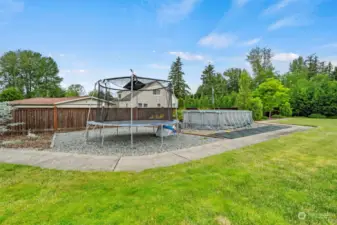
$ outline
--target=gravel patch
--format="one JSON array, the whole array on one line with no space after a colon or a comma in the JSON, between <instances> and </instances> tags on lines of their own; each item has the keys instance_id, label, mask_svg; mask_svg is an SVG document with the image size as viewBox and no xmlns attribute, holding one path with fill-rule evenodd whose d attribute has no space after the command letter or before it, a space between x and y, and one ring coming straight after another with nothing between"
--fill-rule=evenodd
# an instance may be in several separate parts
<instances>
[{"instance_id":1,"label":"gravel patch","mask_svg":"<svg viewBox=\"0 0 337 225\"><path fill-rule=\"evenodd\" d=\"M184 134L180 134L177 136L164 137L163 145L161 148L161 138L155 136L153 128L139 127L138 130L133 128L134 149L131 149L129 128L119 128L117 133L117 128L105 128L103 131L105 135L103 147L101 144L101 140L99 132L99 129L89 132L89 136L87 144L85 140L85 131L79 131L63 133L58 133L55 135L54 146L50 151L61 152L66 152L83 154L106 155L128 156L139 155L145 155L176 150L205 144L217 141L220 139Z\"/></svg>"}]
</instances>

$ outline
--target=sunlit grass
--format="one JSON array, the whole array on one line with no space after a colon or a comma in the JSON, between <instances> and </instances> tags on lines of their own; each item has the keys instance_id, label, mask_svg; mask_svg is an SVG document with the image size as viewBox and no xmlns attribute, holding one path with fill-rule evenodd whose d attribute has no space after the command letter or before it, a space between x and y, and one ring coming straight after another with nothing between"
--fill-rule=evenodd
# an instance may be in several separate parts
<instances>
[{"instance_id":1,"label":"sunlit grass","mask_svg":"<svg viewBox=\"0 0 337 225\"><path fill-rule=\"evenodd\" d=\"M337 224L337 120L329 119L311 119L296 118L279 122L315 126L317 128L272 140L252 146L196 161L172 167L148 170L140 173L86 172L73 172L42 169L34 167L0 164L0 223L7 224L171 224L221 224L229 221L234 224ZM306 212L306 220L299 220L298 212Z\"/></svg>"}]
</instances>

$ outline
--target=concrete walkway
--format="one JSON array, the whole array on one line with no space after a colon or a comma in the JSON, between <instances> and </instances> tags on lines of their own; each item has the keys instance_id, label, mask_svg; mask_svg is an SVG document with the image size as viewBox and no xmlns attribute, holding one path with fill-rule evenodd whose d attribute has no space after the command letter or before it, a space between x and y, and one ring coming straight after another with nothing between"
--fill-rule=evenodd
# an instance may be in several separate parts
<instances>
[{"instance_id":1,"label":"concrete walkway","mask_svg":"<svg viewBox=\"0 0 337 225\"><path fill-rule=\"evenodd\" d=\"M64 153L32 150L26 149L0 149L0 162L16 164L21 164L55 169L68 170L95 171L140 171L151 168L169 166L203 158L209 156L219 154L227 151L262 142L274 138L291 133L310 129L312 127L296 126L290 126L289 128L261 134L235 139L227 139L195 147L157 154L142 156L127 156L123 157L109 156L81 155L82 154Z\"/></svg>"}]
</instances>

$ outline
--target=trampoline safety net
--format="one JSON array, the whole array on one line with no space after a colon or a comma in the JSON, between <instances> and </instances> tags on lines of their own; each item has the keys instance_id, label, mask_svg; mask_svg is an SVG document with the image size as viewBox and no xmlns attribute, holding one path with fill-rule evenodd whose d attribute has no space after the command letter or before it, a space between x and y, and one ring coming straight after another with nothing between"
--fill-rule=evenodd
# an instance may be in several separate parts
<instances>
[{"instance_id":1,"label":"trampoline safety net","mask_svg":"<svg viewBox=\"0 0 337 225\"><path fill-rule=\"evenodd\" d=\"M222 130L243 128L247 127L251 127L253 123L252 112L244 110L185 110L183 113L183 126L185 129L208 130Z\"/></svg>"},{"instance_id":2,"label":"trampoline safety net","mask_svg":"<svg viewBox=\"0 0 337 225\"><path fill-rule=\"evenodd\" d=\"M98 122L113 121L151 120L173 120L172 115L174 106L172 103L173 88L171 82L164 80L140 77L133 75L132 76L113 78L101 80L96 83L97 91L97 97L98 99L94 121Z\"/></svg>"}]
</instances>

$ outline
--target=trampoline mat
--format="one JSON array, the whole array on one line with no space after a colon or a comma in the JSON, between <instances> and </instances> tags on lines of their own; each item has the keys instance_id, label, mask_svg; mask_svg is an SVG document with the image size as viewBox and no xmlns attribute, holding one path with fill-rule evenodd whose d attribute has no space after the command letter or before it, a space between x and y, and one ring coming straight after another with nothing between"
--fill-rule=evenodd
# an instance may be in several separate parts
<instances>
[{"instance_id":1,"label":"trampoline mat","mask_svg":"<svg viewBox=\"0 0 337 225\"><path fill-rule=\"evenodd\" d=\"M152 126L171 125L177 124L179 122L176 120L171 120L173 121L165 120L134 120L131 125L131 121L106 121L102 122L88 121L87 123L88 125L107 126L126 127L139 127Z\"/></svg>"},{"instance_id":2,"label":"trampoline mat","mask_svg":"<svg viewBox=\"0 0 337 225\"><path fill-rule=\"evenodd\" d=\"M250 136L263 133L279 130L288 128L291 126L268 125L262 127L252 128L236 131L226 132L216 133L208 135L208 137L219 138L234 139L242 137Z\"/></svg>"}]
</instances>

